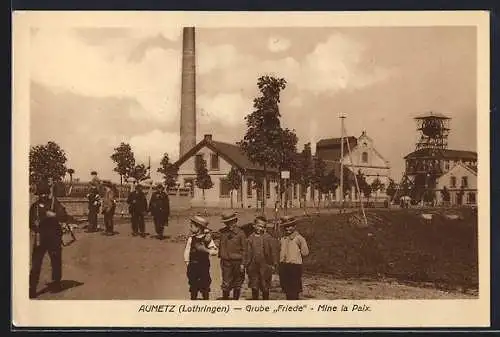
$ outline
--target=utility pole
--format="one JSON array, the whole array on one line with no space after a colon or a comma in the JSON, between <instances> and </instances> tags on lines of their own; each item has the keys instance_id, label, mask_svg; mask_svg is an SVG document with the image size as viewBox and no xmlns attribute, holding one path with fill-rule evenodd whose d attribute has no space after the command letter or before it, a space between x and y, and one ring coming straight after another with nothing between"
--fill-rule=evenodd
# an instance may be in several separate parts
<instances>
[{"instance_id":1,"label":"utility pole","mask_svg":"<svg viewBox=\"0 0 500 337\"><path fill-rule=\"evenodd\" d=\"M342 211L344 207L344 199L343 178L343 171L344 171L343 167L344 147L343 149L344 139L344 120L347 116L343 113L340 113L339 117L341 122L341 144L340 149L341 147L340 164L340 185L341 203Z\"/></svg>"}]
</instances>

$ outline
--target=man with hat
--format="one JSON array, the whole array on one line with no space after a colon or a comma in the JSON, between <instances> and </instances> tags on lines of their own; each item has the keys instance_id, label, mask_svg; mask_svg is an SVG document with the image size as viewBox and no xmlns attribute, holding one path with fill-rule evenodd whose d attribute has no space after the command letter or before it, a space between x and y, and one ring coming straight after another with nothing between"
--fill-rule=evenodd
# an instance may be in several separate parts
<instances>
[{"instance_id":1,"label":"man with hat","mask_svg":"<svg viewBox=\"0 0 500 337\"><path fill-rule=\"evenodd\" d=\"M285 292L287 300L298 300L299 294L302 290L302 259L309 254L309 251L307 243L305 239L296 229L296 225L297 219L292 216L282 216L279 222L284 230L284 235L280 241L280 262L279 271L281 288Z\"/></svg>"},{"instance_id":2,"label":"man with hat","mask_svg":"<svg viewBox=\"0 0 500 337\"><path fill-rule=\"evenodd\" d=\"M157 234L157 238L161 240L164 238L163 234L164 228L168 223L168 218L170 214L170 207L168 194L165 191L163 184L158 183L151 197L149 205L149 211L153 217L155 228Z\"/></svg>"},{"instance_id":3,"label":"man with hat","mask_svg":"<svg viewBox=\"0 0 500 337\"><path fill-rule=\"evenodd\" d=\"M113 185L110 180L105 180L102 184L104 187L104 193L102 214L104 215L105 235L114 235L114 223L113 219L116 207L115 195Z\"/></svg>"},{"instance_id":4,"label":"man with hat","mask_svg":"<svg viewBox=\"0 0 500 337\"><path fill-rule=\"evenodd\" d=\"M184 257L187 267L187 275L191 300L196 300L200 291L204 300L209 300L209 295L211 282L210 271L210 261L209 256L217 255L218 251L217 247L211 237L208 227L208 221L204 218L200 216L194 216L189 220L191 234L188 238L184 252Z\"/></svg>"},{"instance_id":5,"label":"man with hat","mask_svg":"<svg viewBox=\"0 0 500 337\"><path fill-rule=\"evenodd\" d=\"M273 271L278 264L277 242L270 234L266 232L267 220L263 217L257 217L254 222L254 232L248 237L245 257L244 261L249 279L249 287L252 291L252 299L255 300L259 299L259 292L262 292L262 300L269 300L269 292L271 285Z\"/></svg>"},{"instance_id":6,"label":"man with hat","mask_svg":"<svg viewBox=\"0 0 500 337\"><path fill-rule=\"evenodd\" d=\"M56 198L55 195L51 195L51 189L48 182L44 181L37 186L37 192L38 198L31 206L29 212L29 222L30 228L36 235L32 255L32 265L29 277L29 295L31 299L37 296L37 289L44 255L48 252L50 258L52 271L52 281L50 288L54 291L60 291L62 275L62 235L63 233L61 223L67 220L67 214L65 209Z\"/></svg>"},{"instance_id":7,"label":"man with hat","mask_svg":"<svg viewBox=\"0 0 500 337\"><path fill-rule=\"evenodd\" d=\"M241 287L244 281L245 271L243 260L244 258L246 246L246 237L243 231L236 226L238 219L235 212L226 212L222 214L221 219L225 226L225 227L220 230L220 235L219 256L221 261L222 279L222 286L221 286L223 294L222 299L229 299L231 289L233 292L233 299L238 301L241 291Z\"/></svg>"},{"instance_id":8,"label":"man with hat","mask_svg":"<svg viewBox=\"0 0 500 337\"><path fill-rule=\"evenodd\" d=\"M101 204L101 199L98 190L97 186L91 185L89 192L87 195L88 205L88 223L87 232L93 232L97 231L98 216Z\"/></svg>"},{"instance_id":9,"label":"man with hat","mask_svg":"<svg viewBox=\"0 0 500 337\"><path fill-rule=\"evenodd\" d=\"M129 212L131 215L132 233L133 237L139 235L139 231L142 237L146 237L145 230L144 214L147 210L147 202L146 197L143 191L141 184L137 184L135 190L130 193L127 199L127 202L129 206Z\"/></svg>"}]
</instances>

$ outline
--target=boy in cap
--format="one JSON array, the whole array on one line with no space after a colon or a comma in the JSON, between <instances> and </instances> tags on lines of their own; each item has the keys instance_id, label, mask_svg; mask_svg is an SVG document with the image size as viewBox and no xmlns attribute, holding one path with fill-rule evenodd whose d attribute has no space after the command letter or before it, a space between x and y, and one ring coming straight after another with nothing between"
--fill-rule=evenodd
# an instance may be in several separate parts
<instances>
[{"instance_id":1,"label":"boy in cap","mask_svg":"<svg viewBox=\"0 0 500 337\"><path fill-rule=\"evenodd\" d=\"M243 261L246 247L246 237L243 231L236 226L238 219L235 212L226 212L222 214L221 219L225 226L225 227L220 230L220 236L219 257L221 262L222 280L222 299L225 300L229 299L230 292L233 291L233 299L238 301L241 291L241 287L244 281L245 269Z\"/></svg>"},{"instance_id":2,"label":"boy in cap","mask_svg":"<svg viewBox=\"0 0 500 337\"><path fill-rule=\"evenodd\" d=\"M195 216L190 219L190 230L191 234L187 241L184 253L184 259L187 265L187 273L190 295L191 300L196 300L199 292L201 292L203 300L209 300L209 295L211 282L210 271L210 264L209 255L217 255L218 251L217 247L211 237L208 227L208 221L204 218L200 216Z\"/></svg>"},{"instance_id":3,"label":"boy in cap","mask_svg":"<svg viewBox=\"0 0 500 337\"><path fill-rule=\"evenodd\" d=\"M161 240L164 238L163 234L164 228L168 223L168 219L170 211L170 207L168 194L164 190L164 186L160 183L158 183L151 197L148 210L152 214L157 235L157 238Z\"/></svg>"},{"instance_id":4,"label":"boy in cap","mask_svg":"<svg viewBox=\"0 0 500 337\"><path fill-rule=\"evenodd\" d=\"M255 231L248 237L244 263L246 267L249 280L249 286L252 291L252 299L256 301L259 297L259 291L262 291L262 300L269 300L269 292L271 285L272 275L275 267L278 263L278 254L276 245L273 237L265 231L267 222L262 216L255 219L254 225Z\"/></svg>"},{"instance_id":5,"label":"boy in cap","mask_svg":"<svg viewBox=\"0 0 500 337\"><path fill-rule=\"evenodd\" d=\"M32 253L32 265L29 277L29 297L33 298L37 296L37 288L44 256L48 252L50 258L52 271L52 281L51 288L55 291L60 290L62 275L62 227L61 222L67 221L67 214L65 209L52 193L48 182L42 182L37 187L38 198L31 206L29 212L29 221L30 229L37 234Z\"/></svg>"},{"instance_id":6,"label":"boy in cap","mask_svg":"<svg viewBox=\"0 0 500 337\"><path fill-rule=\"evenodd\" d=\"M302 290L302 258L308 255L309 251L307 243L304 237L297 231L295 226L297 221L295 217L289 216L283 216L280 220L282 228L284 229L284 235L281 239L280 244L280 269L279 267L280 283L283 291L285 292L287 300L299 300L299 294Z\"/></svg>"}]
</instances>

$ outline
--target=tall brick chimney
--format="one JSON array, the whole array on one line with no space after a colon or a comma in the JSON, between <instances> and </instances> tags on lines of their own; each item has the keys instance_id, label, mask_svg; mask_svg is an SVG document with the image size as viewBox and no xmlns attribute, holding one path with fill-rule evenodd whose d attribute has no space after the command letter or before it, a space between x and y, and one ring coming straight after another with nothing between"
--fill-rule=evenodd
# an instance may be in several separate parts
<instances>
[{"instance_id":1,"label":"tall brick chimney","mask_svg":"<svg viewBox=\"0 0 500 337\"><path fill-rule=\"evenodd\" d=\"M195 27L185 27L183 30L183 43L182 66L181 102L180 127L180 140L179 157L183 156L187 152L196 145L196 70L195 47Z\"/></svg>"}]
</instances>

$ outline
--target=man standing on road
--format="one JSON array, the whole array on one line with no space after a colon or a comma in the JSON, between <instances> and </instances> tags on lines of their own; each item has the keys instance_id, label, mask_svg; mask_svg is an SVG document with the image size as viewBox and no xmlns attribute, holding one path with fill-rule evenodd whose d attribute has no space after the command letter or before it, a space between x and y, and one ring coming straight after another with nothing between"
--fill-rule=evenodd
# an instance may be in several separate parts
<instances>
[{"instance_id":1,"label":"man standing on road","mask_svg":"<svg viewBox=\"0 0 500 337\"><path fill-rule=\"evenodd\" d=\"M156 190L152 194L149 206L149 211L153 217L155 228L157 234L157 238L161 240L164 239L164 228L168 223L168 218L170 214L170 207L168 194L164 191L164 186L160 183L156 185Z\"/></svg>"},{"instance_id":2,"label":"man standing on road","mask_svg":"<svg viewBox=\"0 0 500 337\"><path fill-rule=\"evenodd\" d=\"M60 223L67 220L67 214L65 209L52 193L48 182L37 185L38 200L31 205L29 212L29 221L30 229L35 232L36 236L32 253L32 265L29 277L29 297L34 299L37 295L37 288L44 256L48 252L50 258L52 270L52 282L49 287L53 291L58 291L61 289L62 269L62 227Z\"/></svg>"},{"instance_id":3,"label":"man standing on road","mask_svg":"<svg viewBox=\"0 0 500 337\"><path fill-rule=\"evenodd\" d=\"M97 228L98 216L101 204L101 199L98 190L97 186L92 185L90 189L89 194L87 194L88 204L88 223L87 232L96 232Z\"/></svg>"},{"instance_id":4,"label":"man standing on road","mask_svg":"<svg viewBox=\"0 0 500 337\"><path fill-rule=\"evenodd\" d=\"M103 181L103 185L105 189L103 201L103 207L102 212L104 216L105 233L103 234L110 236L114 234L114 223L113 219L116 207L115 195L111 181Z\"/></svg>"},{"instance_id":5,"label":"man standing on road","mask_svg":"<svg viewBox=\"0 0 500 337\"><path fill-rule=\"evenodd\" d=\"M147 202L146 197L142 189L142 185L137 184L135 190L130 193L127 199L127 202L129 206L129 213L131 214L132 234L134 236L141 235L141 237L146 237L145 230L144 214L147 209Z\"/></svg>"},{"instance_id":6,"label":"man standing on road","mask_svg":"<svg viewBox=\"0 0 500 337\"><path fill-rule=\"evenodd\" d=\"M245 269L243 261L245 255L246 243L246 237L243 231L236 226L238 219L235 212L222 213L222 222L224 223L225 227L220 230L220 239L219 256L221 261L222 279L222 286L221 286L223 294L222 299L225 300L229 299L231 289L233 292L233 300L239 300L242 285L245 277Z\"/></svg>"}]
</instances>

